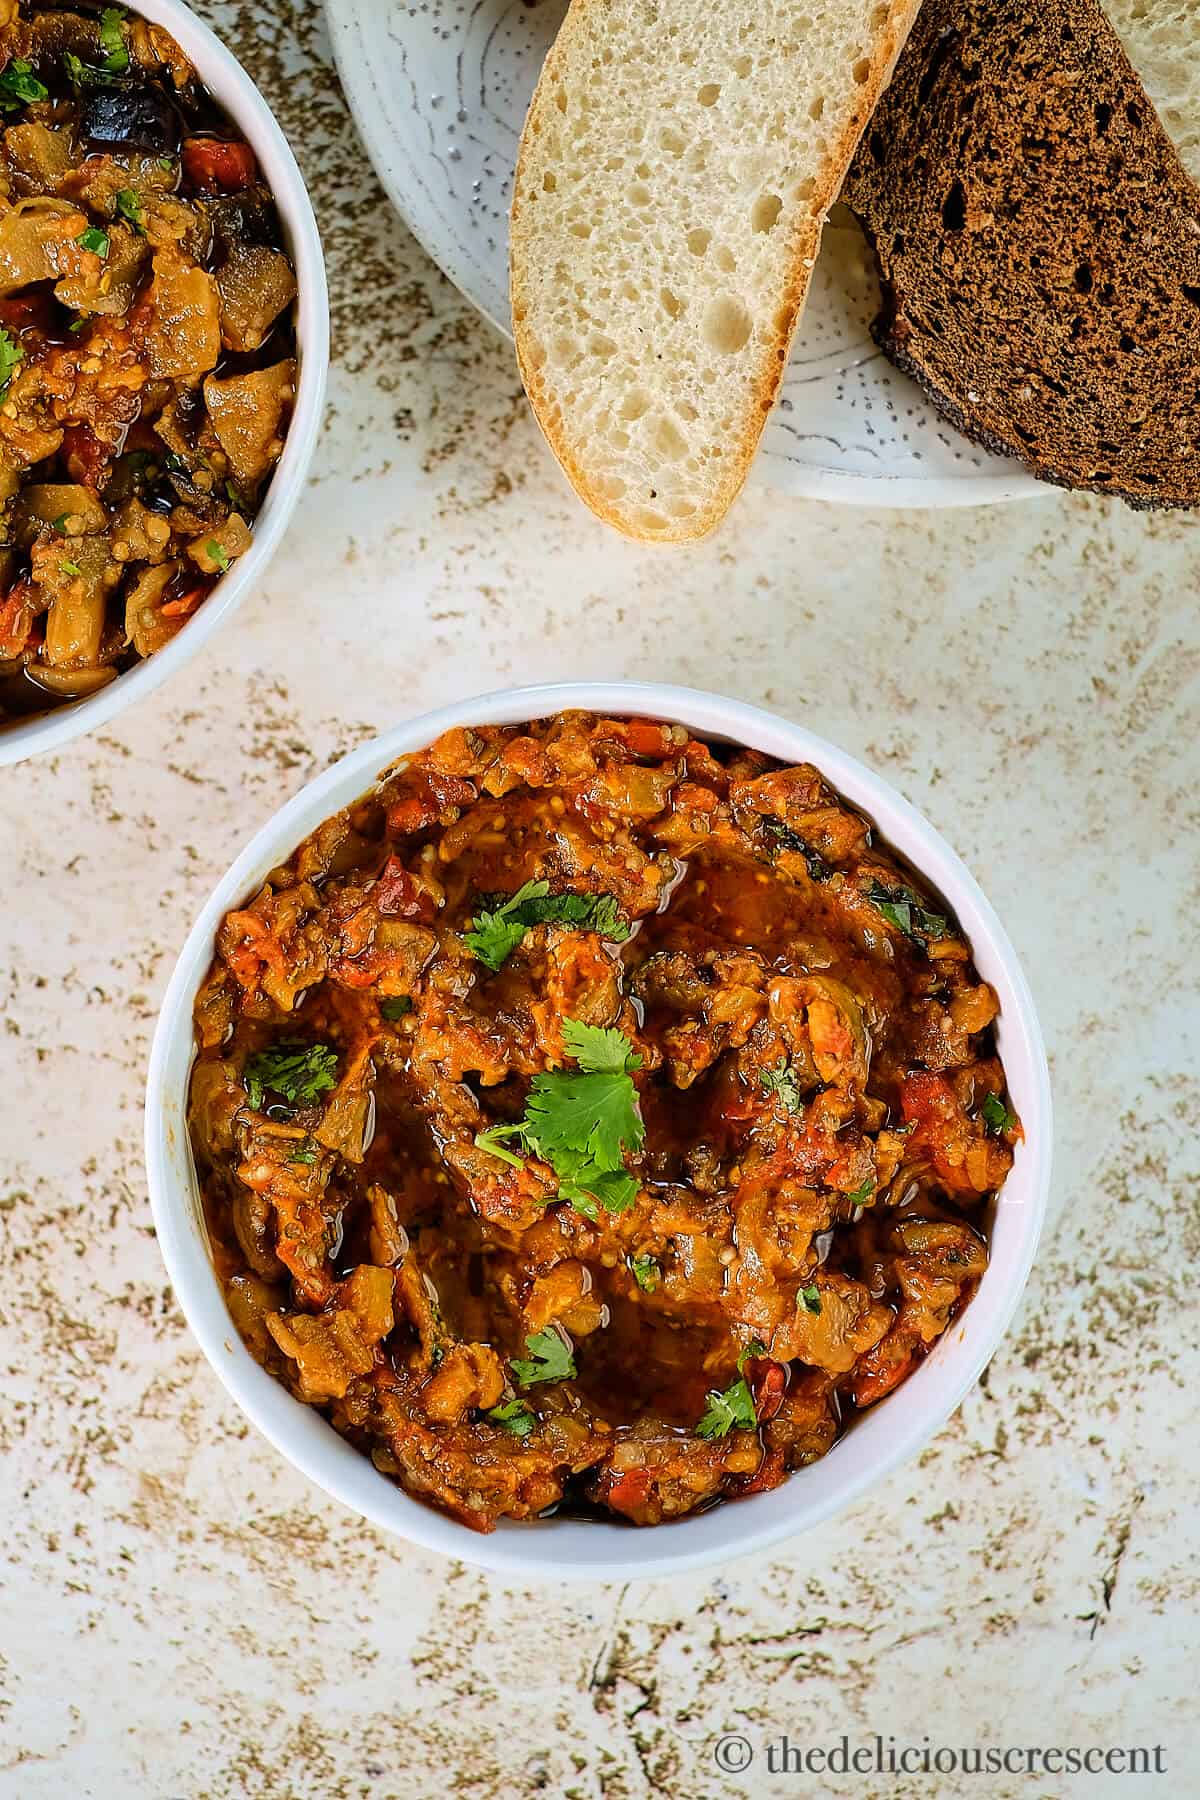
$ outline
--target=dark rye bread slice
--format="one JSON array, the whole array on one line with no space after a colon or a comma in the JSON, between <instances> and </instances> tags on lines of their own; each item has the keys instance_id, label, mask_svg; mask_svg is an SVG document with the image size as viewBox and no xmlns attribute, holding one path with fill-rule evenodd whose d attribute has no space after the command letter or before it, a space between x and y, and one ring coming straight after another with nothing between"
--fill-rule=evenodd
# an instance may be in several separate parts
<instances>
[{"instance_id":1,"label":"dark rye bread slice","mask_svg":"<svg viewBox=\"0 0 1200 1800\"><path fill-rule=\"evenodd\" d=\"M842 196L858 215L877 252L885 307L873 329L878 343L959 430L990 449L1020 457L1041 477L1065 486L1119 495L1137 508L1200 504L1200 199L1111 27L1090 0L927 0L852 167Z\"/></svg>"}]
</instances>

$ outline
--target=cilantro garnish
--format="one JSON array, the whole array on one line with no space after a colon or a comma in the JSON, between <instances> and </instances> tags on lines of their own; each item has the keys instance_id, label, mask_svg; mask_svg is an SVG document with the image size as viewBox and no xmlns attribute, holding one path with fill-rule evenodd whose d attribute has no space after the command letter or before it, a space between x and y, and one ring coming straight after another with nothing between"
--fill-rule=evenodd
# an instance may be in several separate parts
<instances>
[{"instance_id":1,"label":"cilantro garnish","mask_svg":"<svg viewBox=\"0 0 1200 1800\"><path fill-rule=\"evenodd\" d=\"M724 1391L711 1390L706 1394L707 1407L695 1429L698 1436L707 1439L723 1438L732 1429L752 1429L758 1424L754 1399L743 1372L747 1361L765 1354L765 1346L756 1339L743 1348L738 1358L738 1378Z\"/></svg>"},{"instance_id":2,"label":"cilantro garnish","mask_svg":"<svg viewBox=\"0 0 1200 1800\"><path fill-rule=\"evenodd\" d=\"M851 1205L860 1206L865 1204L871 1198L875 1191L875 1181L868 1176L853 1192L846 1194L846 1199Z\"/></svg>"},{"instance_id":3,"label":"cilantro garnish","mask_svg":"<svg viewBox=\"0 0 1200 1800\"><path fill-rule=\"evenodd\" d=\"M242 1081L254 1111L261 1111L266 1090L275 1093L292 1106L312 1104L320 1094L336 1087L337 1054L330 1046L323 1044L303 1045L288 1042L257 1053L246 1062Z\"/></svg>"},{"instance_id":4,"label":"cilantro garnish","mask_svg":"<svg viewBox=\"0 0 1200 1800\"><path fill-rule=\"evenodd\" d=\"M396 1021L407 1015L412 1009L413 1003L411 997L403 995L384 998L380 1003L379 1008L381 1016L390 1021Z\"/></svg>"},{"instance_id":5,"label":"cilantro garnish","mask_svg":"<svg viewBox=\"0 0 1200 1800\"><path fill-rule=\"evenodd\" d=\"M991 1093L985 1098L980 1109L980 1114L988 1131L995 1136L1013 1129L1017 1123L1016 1116L998 1093Z\"/></svg>"},{"instance_id":6,"label":"cilantro garnish","mask_svg":"<svg viewBox=\"0 0 1200 1800\"><path fill-rule=\"evenodd\" d=\"M67 560L62 560L59 565L60 569L65 573L73 577L80 576L82 572L81 568L76 562Z\"/></svg>"},{"instance_id":7,"label":"cilantro garnish","mask_svg":"<svg viewBox=\"0 0 1200 1800\"><path fill-rule=\"evenodd\" d=\"M525 882L511 897L491 896L470 921L465 941L472 955L496 972L530 929L543 923L561 923L596 932L612 941L621 942L629 935L629 927L613 896L569 893L551 894L547 880Z\"/></svg>"},{"instance_id":8,"label":"cilantro garnish","mask_svg":"<svg viewBox=\"0 0 1200 1800\"><path fill-rule=\"evenodd\" d=\"M526 1403L518 1398L490 1408L485 1414L488 1419L514 1436L523 1439L533 1431L535 1423L534 1416Z\"/></svg>"},{"instance_id":9,"label":"cilantro garnish","mask_svg":"<svg viewBox=\"0 0 1200 1800\"><path fill-rule=\"evenodd\" d=\"M125 217L140 234L145 235L142 219L142 204L136 192L130 188L123 188L116 193L114 202L116 214Z\"/></svg>"},{"instance_id":10,"label":"cilantro garnish","mask_svg":"<svg viewBox=\"0 0 1200 1800\"><path fill-rule=\"evenodd\" d=\"M227 551L217 540L209 538L205 545L205 550L208 556L218 567L222 573L228 572L230 565L230 559Z\"/></svg>"},{"instance_id":11,"label":"cilantro garnish","mask_svg":"<svg viewBox=\"0 0 1200 1800\"><path fill-rule=\"evenodd\" d=\"M315 1164L317 1153L317 1146L309 1140L305 1140L291 1151L288 1157L290 1163L309 1165Z\"/></svg>"},{"instance_id":12,"label":"cilantro garnish","mask_svg":"<svg viewBox=\"0 0 1200 1800\"><path fill-rule=\"evenodd\" d=\"M0 328L0 403L5 398L17 367L24 355L23 345L17 340L13 339L5 329Z\"/></svg>"},{"instance_id":13,"label":"cilantro garnish","mask_svg":"<svg viewBox=\"0 0 1200 1800\"><path fill-rule=\"evenodd\" d=\"M630 1259L629 1267L638 1286L643 1292L654 1293L661 1279L661 1268L656 1259L648 1254Z\"/></svg>"},{"instance_id":14,"label":"cilantro garnish","mask_svg":"<svg viewBox=\"0 0 1200 1800\"><path fill-rule=\"evenodd\" d=\"M76 242L84 249L104 259L108 258L110 247L110 239L108 233L97 227L89 227L77 237Z\"/></svg>"},{"instance_id":15,"label":"cilantro garnish","mask_svg":"<svg viewBox=\"0 0 1200 1800\"><path fill-rule=\"evenodd\" d=\"M821 1312L821 1297L815 1282L797 1292L797 1308L818 1316Z\"/></svg>"},{"instance_id":16,"label":"cilantro garnish","mask_svg":"<svg viewBox=\"0 0 1200 1800\"><path fill-rule=\"evenodd\" d=\"M0 73L0 110L7 112L15 111L22 105L48 99L48 89L32 72L31 63L22 59L12 59Z\"/></svg>"},{"instance_id":17,"label":"cilantro garnish","mask_svg":"<svg viewBox=\"0 0 1200 1800\"><path fill-rule=\"evenodd\" d=\"M68 330L71 334L76 335L82 332L90 322L89 318L81 316L76 318L68 327Z\"/></svg>"},{"instance_id":18,"label":"cilantro garnish","mask_svg":"<svg viewBox=\"0 0 1200 1800\"><path fill-rule=\"evenodd\" d=\"M947 919L926 909L916 894L909 888L902 885L890 888L873 879L865 891L865 897L887 921L913 942L921 946L948 935L949 927Z\"/></svg>"},{"instance_id":19,"label":"cilantro garnish","mask_svg":"<svg viewBox=\"0 0 1200 1800\"><path fill-rule=\"evenodd\" d=\"M523 1166L522 1157L507 1147L507 1140L516 1139L521 1150L550 1164L559 1180L559 1196L588 1218L598 1218L597 1205L612 1215L624 1211L637 1195L638 1182L624 1167L624 1152L639 1150L645 1135L631 1074L642 1065L629 1039L620 1031L565 1019L562 1026L564 1041L578 1064L578 1071L549 1071L533 1077L522 1121L490 1128L475 1135L476 1146L514 1166Z\"/></svg>"},{"instance_id":20,"label":"cilantro garnish","mask_svg":"<svg viewBox=\"0 0 1200 1800\"><path fill-rule=\"evenodd\" d=\"M521 1168L525 1166L523 1157L506 1147L503 1140L516 1136L522 1136L524 1126L518 1124L500 1125L479 1132L475 1135L474 1142L476 1146L490 1155L514 1167Z\"/></svg>"},{"instance_id":21,"label":"cilantro garnish","mask_svg":"<svg viewBox=\"0 0 1200 1800\"><path fill-rule=\"evenodd\" d=\"M512 1370L522 1388L542 1383L574 1378L577 1372L571 1348L565 1339L551 1327L526 1337L525 1342L532 1360L514 1359L510 1362Z\"/></svg>"},{"instance_id":22,"label":"cilantro garnish","mask_svg":"<svg viewBox=\"0 0 1200 1800\"><path fill-rule=\"evenodd\" d=\"M793 829L774 816L762 815L762 823L771 841L774 855L786 851L801 855L805 861L810 878L815 882L823 883L829 880L833 872L829 864Z\"/></svg>"},{"instance_id":23,"label":"cilantro garnish","mask_svg":"<svg viewBox=\"0 0 1200 1800\"><path fill-rule=\"evenodd\" d=\"M767 1093L776 1096L785 1108L792 1112L799 1112L803 1104L800 1088L795 1073L784 1057L775 1066L760 1070L760 1082Z\"/></svg>"},{"instance_id":24,"label":"cilantro garnish","mask_svg":"<svg viewBox=\"0 0 1200 1800\"><path fill-rule=\"evenodd\" d=\"M124 10L114 7L107 7L101 13L100 42L105 54L104 69L112 73L121 73L128 69L130 61L121 26Z\"/></svg>"}]
</instances>

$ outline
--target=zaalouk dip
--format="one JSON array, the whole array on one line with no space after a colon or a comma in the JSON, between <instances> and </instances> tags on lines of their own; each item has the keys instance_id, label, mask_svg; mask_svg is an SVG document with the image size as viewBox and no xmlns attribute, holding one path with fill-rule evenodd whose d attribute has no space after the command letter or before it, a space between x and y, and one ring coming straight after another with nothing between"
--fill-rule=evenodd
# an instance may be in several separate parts
<instances>
[{"instance_id":1,"label":"zaalouk dip","mask_svg":"<svg viewBox=\"0 0 1200 1800\"><path fill-rule=\"evenodd\" d=\"M1020 1135L991 1038L997 1005L953 919L810 766L780 768L758 753L699 742L679 725L569 713L517 727L456 729L390 771L374 792L321 826L219 930L216 959L196 1002L191 1127L219 1274L238 1330L263 1365L406 1489L478 1530L564 1506L652 1525L775 1484L828 1451L847 1421L901 1384L968 1301L987 1264L984 1222Z\"/></svg>"}]
</instances>

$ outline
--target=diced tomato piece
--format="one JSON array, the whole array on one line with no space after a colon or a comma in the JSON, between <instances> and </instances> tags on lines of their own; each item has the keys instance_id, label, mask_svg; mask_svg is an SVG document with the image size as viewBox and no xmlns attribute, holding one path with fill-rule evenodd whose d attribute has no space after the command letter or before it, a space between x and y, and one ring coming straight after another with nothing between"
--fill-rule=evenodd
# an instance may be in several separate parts
<instances>
[{"instance_id":1,"label":"diced tomato piece","mask_svg":"<svg viewBox=\"0 0 1200 1800\"><path fill-rule=\"evenodd\" d=\"M190 138L183 142L181 157L185 180L199 193L238 192L253 184L258 174L256 159L250 147L243 142L228 142L213 138Z\"/></svg>"},{"instance_id":2,"label":"diced tomato piece","mask_svg":"<svg viewBox=\"0 0 1200 1800\"><path fill-rule=\"evenodd\" d=\"M374 887L374 899L378 912L384 916L429 922L434 917L434 903L432 897L419 887L398 857L390 855Z\"/></svg>"},{"instance_id":3,"label":"diced tomato piece","mask_svg":"<svg viewBox=\"0 0 1200 1800\"><path fill-rule=\"evenodd\" d=\"M437 807L429 795L412 795L398 801L388 808L386 819L386 829L389 837L399 837L419 831L433 824L437 818Z\"/></svg>"},{"instance_id":4,"label":"diced tomato piece","mask_svg":"<svg viewBox=\"0 0 1200 1800\"><path fill-rule=\"evenodd\" d=\"M645 1506L650 1490L650 1471L644 1467L634 1467L617 1475L608 1489L606 1497L609 1507L632 1518Z\"/></svg>"},{"instance_id":5,"label":"diced tomato piece","mask_svg":"<svg viewBox=\"0 0 1200 1800\"><path fill-rule=\"evenodd\" d=\"M755 1404L756 1415L760 1423L772 1419L780 1411L788 1384L788 1372L782 1364L769 1358L751 1358L747 1364L747 1378Z\"/></svg>"},{"instance_id":6,"label":"diced tomato piece","mask_svg":"<svg viewBox=\"0 0 1200 1800\"><path fill-rule=\"evenodd\" d=\"M112 453L111 447L100 440L88 425L74 424L65 428L61 452L68 472L74 482L96 490L106 472Z\"/></svg>"},{"instance_id":7,"label":"diced tomato piece","mask_svg":"<svg viewBox=\"0 0 1200 1800\"><path fill-rule=\"evenodd\" d=\"M186 618L196 610L211 590L209 586L197 586L184 594L164 604L161 608L161 615L165 618Z\"/></svg>"},{"instance_id":8,"label":"diced tomato piece","mask_svg":"<svg viewBox=\"0 0 1200 1800\"><path fill-rule=\"evenodd\" d=\"M34 616L34 590L29 580L21 580L14 584L8 595L0 603L0 657L11 658L18 656L26 647L31 636Z\"/></svg>"}]
</instances>

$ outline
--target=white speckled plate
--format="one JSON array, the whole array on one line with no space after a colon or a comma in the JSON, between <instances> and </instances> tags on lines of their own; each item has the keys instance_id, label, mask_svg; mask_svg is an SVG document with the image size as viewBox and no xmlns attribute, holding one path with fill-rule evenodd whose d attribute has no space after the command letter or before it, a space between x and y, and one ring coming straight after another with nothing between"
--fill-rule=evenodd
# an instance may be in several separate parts
<instances>
[{"instance_id":1,"label":"white speckled plate","mask_svg":"<svg viewBox=\"0 0 1200 1800\"><path fill-rule=\"evenodd\" d=\"M327 11L342 84L379 177L407 224L448 276L499 329L510 336L507 285L507 218L518 137L542 61L566 8L559 0L331 0ZM870 339L869 324L879 301L872 259L853 220L835 215L829 227L778 405L768 423L752 479L785 493L864 503L938 506L998 501L1047 491L1015 462L987 455L941 422L914 385L892 368Z\"/></svg>"}]
</instances>

